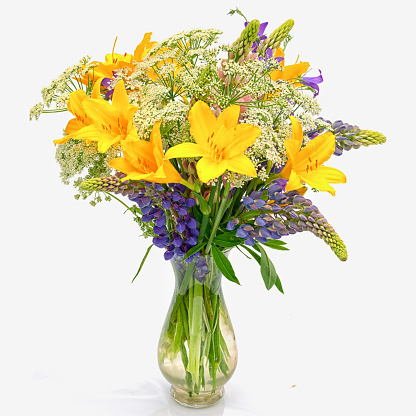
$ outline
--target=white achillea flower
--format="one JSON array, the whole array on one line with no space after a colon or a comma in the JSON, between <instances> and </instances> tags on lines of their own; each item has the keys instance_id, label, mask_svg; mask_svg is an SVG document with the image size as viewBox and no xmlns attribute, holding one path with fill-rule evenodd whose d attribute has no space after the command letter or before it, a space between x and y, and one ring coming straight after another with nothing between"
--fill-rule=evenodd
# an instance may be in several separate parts
<instances>
[{"instance_id":1,"label":"white achillea flower","mask_svg":"<svg viewBox=\"0 0 416 416\"><path fill-rule=\"evenodd\" d=\"M187 31L183 31L172 36L157 44L153 46L149 53L150 57L159 51L164 48L171 48L176 46L180 43L185 46L188 42L191 44L200 44L202 48L206 47L205 42L210 44L215 42L220 34L222 34L222 31L216 29L210 28L212 29L194 29Z\"/></svg>"},{"instance_id":2,"label":"white achillea flower","mask_svg":"<svg viewBox=\"0 0 416 416\"><path fill-rule=\"evenodd\" d=\"M42 102L39 103L34 105L30 110L30 114L29 115L31 121L33 117L34 118L37 120L38 120L44 108L44 103Z\"/></svg>"},{"instance_id":3,"label":"white achillea flower","mask_svg":"<svg viewBox=\"0 0 416 416\"><path fill-rule=\"evenodd\" d=\"M256 54L251 53L240 62L224 59L232 47L228 45L212 47L221 31L214 29L195 29L179 33L155 45L141 62L135 62L134 70L129 76L126 68L121 68L116 71L112 88L119 79L124 79L130 102L138 107L133 120L140 139L149 140L150 132L157 121L162 120L161 129L163 143L165 150L177 144L194 141L189 132L188 111L197 100L203 100L209 104L217 117L226 108L235 104L242 106L239 123L247 123L259 127L262 133L254 144L245 152L255 166L261 179L267 178L267 170L271 164L277 167L283 166L287 159L284 141L291 136L291 127L288 119L290 115L295 115L306 132L327 126L325 122L313 119L320 109L315 99L288 81L274 81L267 75L270 68L283 69L274 59L258 59ZM45 105L49 106L55 100L58 109L65 109L73 83L80 74L87 74L95 64L90 62L90 57L85 57L79 64L68 68L42 92ZM60 155L66 152L77 157L79 164L74 163L70 166L66 160L61 160L64 182L89 164L94 164L92 148L81 148L69 145L56 152ZM236 174L232 179L233 186L240 186L251 178ZM32 108L30 116L38 118L43 109L41 102Z\"/></svg>"},{"instance_id":4,"label":"white achillea flower","mask_svg":"<svg viewBox=\"0 0 416 416\"><path fill-rule=\"evenodd\" d=\"M62 94L56 99L56 108L60 109L67 108L67 104L69 100L70 92L66 92Z\"/></svg>"}]
</instances>

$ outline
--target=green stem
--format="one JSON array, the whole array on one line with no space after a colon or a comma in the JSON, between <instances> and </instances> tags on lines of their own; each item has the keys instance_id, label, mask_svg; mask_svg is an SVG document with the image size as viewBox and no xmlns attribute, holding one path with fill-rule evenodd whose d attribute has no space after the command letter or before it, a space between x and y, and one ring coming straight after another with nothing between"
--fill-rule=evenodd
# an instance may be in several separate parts
<instances>
[{"instance_id":1,"label":"green stem","mask_svg":"<svg viewBox=\"0 0 416 416\"><path fill-rule=\"evenodd\" d=\"M204 237L205 237L205 234L209 219L209 214L204 214L203 217L201 225L200 232L198 238L198 244L202 242ZM208 203L208 205L212 210L212 205L215 193L218 186L218 181L217 184L212 187Z\"/></svg>"},{"instance_id":2,"label":"green stem","mask_svg":"<svg viewBox=\"0 0 416 416\"><path fill-rule=\"evenodd\" d=\"M188 371L192 374L193 380L196 385L196 392L199 388L200 378L200 364L201 344L202 332L203 296L203 284L196 279L194 281L193 296L191 300L192 306L192 315L190 312L191 319L189 349L189 356Z\"/></svg>"},{"instance_id":3,"label":"green stem","mask_svg":"<svg viewBox=\"0 0 416 416\"><path fill-rule=\"evenodd\" d=\"M134 215L139 218L140 218L132 209L132 207L130 207L121 200L112 194L108 192L105 192L103 193L111 197L119 202L126 207L128 211L129 211Z\"/></svg>"},{"instance_id":4,"label":"green stem","mask_svg":"<svg viewBox=\"0 0 416 416\"><path fill-rule=\"evenodd\" d=\"M217 229L220 222L224 213L227 202L227 198L229 193L230 186L230 182L228 180L225 187L225 188L220 206L216 215L214 221L211 231L210 237L206 247L205 250L206 253L209 253L213 240L217 232Z\"/></svg>"}]
</instances>

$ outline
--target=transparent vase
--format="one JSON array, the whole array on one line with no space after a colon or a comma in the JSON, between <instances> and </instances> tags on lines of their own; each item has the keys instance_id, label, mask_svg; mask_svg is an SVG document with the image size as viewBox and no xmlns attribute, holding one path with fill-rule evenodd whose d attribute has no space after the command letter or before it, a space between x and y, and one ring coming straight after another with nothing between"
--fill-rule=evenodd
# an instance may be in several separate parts
<instances>
[{"instance_id":1,"label":"transparent vase","mask_svg":"<svg viewBox=\"0 0 416 416\"><path fill-rule=\"evenodd\" d=\"M173 298L161 334L158 349L158 360L160 369L165 378L171 383L171 393L174 399L183 406L197 408L210 406L218 402L224 395L224 385L230 378L235 370L237 362L237 350L234 332L224 300L221 284L222 276L211 256L201 256L188 263L175 256L171 261L176 280Z\"/></svg>"}]
</instances>

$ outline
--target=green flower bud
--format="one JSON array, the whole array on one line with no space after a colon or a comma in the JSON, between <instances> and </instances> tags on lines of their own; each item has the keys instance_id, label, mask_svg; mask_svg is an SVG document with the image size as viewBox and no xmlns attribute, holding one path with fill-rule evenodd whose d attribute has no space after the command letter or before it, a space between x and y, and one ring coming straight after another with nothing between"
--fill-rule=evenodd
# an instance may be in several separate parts
<instances>
[{"instance_id":1,"label":"green flower bud","mask_svg":"<svg viewBox=\"0 0 416 416\"><path fill-rule=\"evenodd\" d=\"M360 141L363 146L367 146L372 145L385 143L386 141L386 137L382 134L381 133L369 130L360 130L359 135L363 138Z\"/></svg>"},{"instance_id":2,"label":"green flower bud","mask_svg":"<svg viewBox=\"0 0 416 416\"><path fill-rule=\"evenodd\" d=\"M253 42L257 39L260 24L259 20L256 19L249 22L247 26L242 32L239 38L233 43L233 48L234 46L236 53L229 53L229 59L233 59L237 62L244 54L247 51L251 50Z\"/></svg>"},{"instance_id":3,"label":"green flower bud","mask_svg":"<svg viewBox=\"0 0 416 416\"><path fill-rule=\"evenodd\" d=\"M259 46L258 51L260 54L264 53L269 47L274 51L279 47L281 42L285 39L294 25L294 20L290 19L274 30L268 38Z\"/></svg>"}]
</instances>

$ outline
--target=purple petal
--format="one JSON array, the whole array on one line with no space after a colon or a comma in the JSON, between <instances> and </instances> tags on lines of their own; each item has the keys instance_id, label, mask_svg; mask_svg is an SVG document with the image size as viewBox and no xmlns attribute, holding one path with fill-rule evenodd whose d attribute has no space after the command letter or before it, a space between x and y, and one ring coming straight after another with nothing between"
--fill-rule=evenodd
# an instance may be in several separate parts
<instances>
[{"instance_id":1,"label":"purple petal","mask_svg":"<svg viewBox=\"0 0 416 416\"><path fill-rule=\"evenodd\" d=\"M186 227L186 224L183 222L178 222L178 224L176 226L176 230L181 233L185 231Z\"/></svg>"},{"instance_id":2,"label":"purple petal","mask_svg":"<svg viewBox=\"0 0 416 416\"><path fill-rule=\"evenodd\" d=\"M240 227L237 229L236 236L242 238L246 238L248 234L248 232L247 231Z\"/></svg>"},{"instance_id":3,"label":"purple petal","mask_svg":"<svg viewBox=\"0 0 416 416\"><path fill-rule=\"evenodd\" d=\"M187 224L190 229L196 229L198 225L197 221L193 218L191 218L187 223Z\"/></svg>"},{"instance_id":4,"label":"purple petal","mask_svg":"<svg viewBox=\"0 0 416 416\"><path fill-rule=\"evenodd\" d=\"M226 226L227 230L231 231L235 229L235 225L233 221L228 221L228 222Z\"/></svg>"},{"instance_id":5,"label":"purple petal","mask_svg":"<svg viewBox=\"0 0 416 416\"><path fill-rule=\"evenodd\" d=\"M155 226L153 228L153 232L157 235L159 235L163 233L165 230L166 232L166 227L164 226L159 226L161 227Z\"/></svg>"},{"instance_id":6,"label":"purple petal","mask_svg":"<svg viewBox=\"0 0 416 416\"><path fill-rule=\"evenodd\" d=\"M164 254L164 259L168 261L169 260L174 256L174 252L172 251L166 251Z\"/></svg>"},{"instance_id":7,"label":"purple petal","mask_svg":"<svg viewBox=\"0 0 416 416\"><path fill-rule=\"evenodd\" d=\"M154 238L153 239L153 244L159 248L163 248L167 246L169 243L169 238L167 237L156 237Z\"/></svg>"},{"instance_id":8,"label":"purple petal","mask_svg":"<svg viewBox=\"0 0 416 416\"><path fill-rule=\"evenodd\" d=\"M195 199L191 198L187 198L189 199L186 199L185 206L189 208L195 205L196 203Z\"/></svg>"},{"instance_id":9,"label":"purple petal","mask_svg":"<svg viewBox=\"0 0 416 416\"><path fill-rule=\"evenodd\" d=\"M258 36L261 37L263 35L268 24L268 22L264 22L260 24L259 29Z\"/></svg>"}]
</instances>

